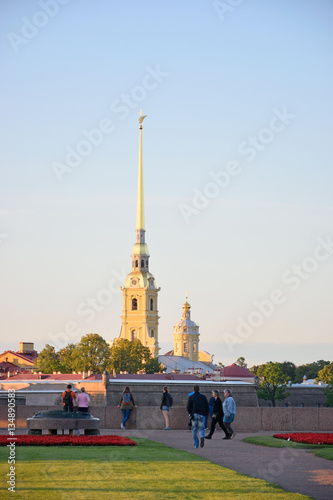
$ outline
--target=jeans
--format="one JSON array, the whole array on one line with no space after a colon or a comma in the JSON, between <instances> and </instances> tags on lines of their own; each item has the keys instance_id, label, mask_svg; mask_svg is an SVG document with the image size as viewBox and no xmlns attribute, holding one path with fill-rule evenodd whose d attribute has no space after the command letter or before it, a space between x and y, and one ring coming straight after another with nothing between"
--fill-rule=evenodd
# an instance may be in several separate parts
<instances>
[{"instance_id":1,"label":"jeans","mask_svg":"<svg viewBox=\"0 0 333 500\"><path fill-rule=\"evenodd\" d=\"M130 411L132 410L126 410L122 409L121 412L122 410L122 423L125 427L125 424L129 418L130 414Z\"/></svg>"},{"instance_id":2,"label":"jeans","mask_svg":"<svg viewBox=\"0 0 333 500\"><path fill-rule=\"evenodd\" d=\"M199 447L199 441L197 433L198 429L199 431L200 438L205 438L205 416L195 413L193 414L192 423L192 432L194 449Z\"/></svg>"}]
</instances>

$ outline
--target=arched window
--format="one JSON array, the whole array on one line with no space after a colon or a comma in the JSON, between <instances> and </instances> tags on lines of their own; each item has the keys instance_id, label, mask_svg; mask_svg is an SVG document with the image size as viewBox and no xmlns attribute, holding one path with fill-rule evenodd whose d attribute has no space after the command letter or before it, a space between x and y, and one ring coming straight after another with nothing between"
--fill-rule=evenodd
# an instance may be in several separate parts
<instances>
[{"instance_id":1,"label":"arched window","mask_svg":"<svg viewBox=\"0 0 333 500\"><path fill-rule=\"evenodd\" d=\"M153 300L151 297L150 302L150 310L153 311L154 309L153 307L154 303L153 305Z\"/></svg>"},{"instance_id":2,"label":"arched window","mask_svg":"<svg viewBox=\"0 0 333 500\"><path fill-rule=\"evenodd\" d=\"M184 348L183 349L184 353L187 353L188 351L188 345L186 341L183 346Z\"/></svg>"},{"instance_id":3,"label":"arched window","mask_svg":"<svg viewBox=\"0 0 333 500\"><path fill-rule=\"evenodd\" d=\"M154 330L152 330L150 331L151 337L154 337Z\"/></svg>"},{"instance_id":4,"label":"arched window","mask_svg":"<svg viewBox=\"0 0 333 500\"><path fill-rule=\"evenodd\" d=\"M141 263L141 267L144 267L144 261L142 258Z\"/></svg>"},{"instance_id":5,"label":"arched window","mask_svg":"<svg viewBox=\"0 0 333 500\"><path fill-rule=\"evenodd\" d=\"M132 332L132 341L136 340L137 338L137 334L136 330L132 330L131 334Z\"/></svg>"},{"instance_id":6,"label":"arched window","mask_svg":"<svg viewBox=\"0 0 333 500\"><path fill-rule=\"evenodd\" d=\"M146 266L148 269L148 260L146 260Z\"/></svg>"},{"instance_id":7,"label":"arched window","mask_svg":"<svg viewBox=\"0 0 333 500\"><path fill-rule=\"evenodd\" d=\"M138 260L135 260L135 267L138 267Z\"/></svg>"},{"instance_id":8,"label":"arched window","mask_svg":"<svg viewBox=\"0 0 333 500\"><path fill-rule=\"evenodd\" d=\"M137 300L138 299L134 298L132 300L132 310L137 310Z\"/></svg>"}]
</instances>

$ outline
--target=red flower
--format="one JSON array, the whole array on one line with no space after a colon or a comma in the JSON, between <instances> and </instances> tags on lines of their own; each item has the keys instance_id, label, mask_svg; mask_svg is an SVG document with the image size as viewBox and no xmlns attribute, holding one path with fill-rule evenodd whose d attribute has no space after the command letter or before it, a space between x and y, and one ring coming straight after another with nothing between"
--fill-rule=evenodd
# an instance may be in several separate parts
<instances>
[{"instance_id":1,"label":"red flower","mask_svg":"<svg viewBox=\"0 0 333 500\"><path fill-rule=\"evenodd\" d=\"M324 444L333 445L333 433L289 433L287 434L277 434L273 435L274 438L283 439L306 444Z\"/></svg>"},{"instance_id":2,"label":"red flower","mask_svg":"<svg viewBox=\"0 0 333 500\"><path fill-rule=\"evenodd\" d=\"M43 435L39 436L31 435L15 435L17 436L2 435L0 438L0 446L6 446L10 443L14 443L18 446L50 446L54 445L61 446L67 445L82 446L135 446L138 444L131 440L131 439L120 436L113 435L93 436L89 436L83 435L79 436L69 435Z\"/></svg>"}]
</instances>

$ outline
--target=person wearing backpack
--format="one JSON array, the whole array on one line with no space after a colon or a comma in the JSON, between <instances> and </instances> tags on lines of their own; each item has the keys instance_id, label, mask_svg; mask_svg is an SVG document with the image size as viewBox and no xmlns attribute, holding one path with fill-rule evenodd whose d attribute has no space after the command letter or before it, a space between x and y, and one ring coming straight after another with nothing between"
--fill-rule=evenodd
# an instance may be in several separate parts
<instances>
[{"instance_id":1,"label":"person wearing backpack","mask_svg":"<svg viewBox=\"0 0 333 500\"><path fill-rule=\"evenodd\" d=\"M122 429L126 429L126 423L129 418L131 410L134 408L132 407L137 407L135 404L134 399L129 387L127 385L123 391L119 404L117 407L121 409L122 413L122 420L121 427Z\"/></svg>"},{"instance_id":2,"label":"person wearing backpack","mask_svg":"<svg viewBox=\"0 0 333 500\"><path fill-rule=\"evenodd\" d=\"M71 384L67 384L67 390L62 393L63 409L63 411L68 412L73 412L73 409L74 401L76 397L75 393L71 390L72 388Z\"/></svg>"},{"instance_id":3,"label":"person wearing backpack","mask_svg":"<svg viewBox=\"0 0 333 500\"><path fill-rule=\"evenodd\" d=\"M165 385L163 388L162 401L161 399L160 411L162 411L165 421L165 426L164 430L170 430L169 423L169 411L171 407L173 404L173 399L171 395L169 394L168 389Z\"/></svg>"}]
</instances>

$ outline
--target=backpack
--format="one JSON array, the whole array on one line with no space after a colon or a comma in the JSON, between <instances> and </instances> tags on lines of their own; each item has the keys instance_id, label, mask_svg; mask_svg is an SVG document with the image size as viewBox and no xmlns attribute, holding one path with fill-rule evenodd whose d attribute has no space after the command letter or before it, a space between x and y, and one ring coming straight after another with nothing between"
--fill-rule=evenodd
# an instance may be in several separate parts
<instances>
[{"instance_id":1,"label":"backpack","mask_svg":"<svg viewBox=\"0 0 333 500\"><path fill-rule=\"evenodd\" d=\"M72 398L71 391L66 391L63 399L65 405L68 406L72 403Z\"/></svg>"},{"instance_id":2,"label":"backpack","mask_svg":"<svg viewBox=\"0 0 333 500\"><path fill-rule=\"evenodd\" d=\"M167 405L168 407L172 407L173 403L173 398L168 392L167 395Z\"/></svg>"},{"instance_id":3,"label":"backpack","mask_svg":"<svg viewBox=\"0 0 333 500\"><path fill-rule=\"evenodd\" d=\"M131 400L131 394L126 392L124 393L123 394L123 404L127 405L130 404Z\"/></svg>"}]
</instances>

